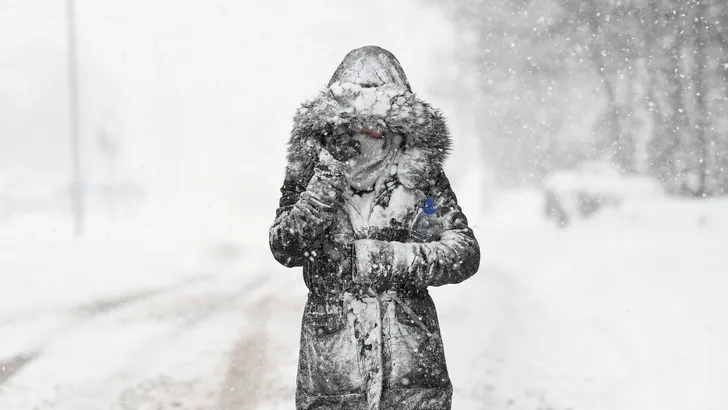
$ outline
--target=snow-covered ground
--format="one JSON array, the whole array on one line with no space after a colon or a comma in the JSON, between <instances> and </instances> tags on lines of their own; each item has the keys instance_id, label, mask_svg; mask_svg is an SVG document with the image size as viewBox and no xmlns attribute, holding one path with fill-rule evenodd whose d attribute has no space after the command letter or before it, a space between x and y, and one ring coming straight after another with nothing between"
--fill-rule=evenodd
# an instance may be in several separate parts
<instances>
[{"instance_id":1,"label":"snow-covered ground","mask_svg":"<svg viewBox=\"0 0 728 410\"><path fill-rule=\"evenodd\" d=\"M454 409L724 409L721 393L728 366L728 321L728 281L722 261L728 237L728 201L683 201L658 198L629 202L561 231L542 219L540 195L530 191L511 192L496 197L487 216L465 208L480 240L484 257L480 272L465 284L431 290L439 309L451 375L455 386ZM280 409L292 407L298 343L298 327L305 296L300 271L276 265L266 248L263 223L255 223L254 236L245 230L246 222L173 223L155 217L92 233L82 241L66 241L67 226L52 220L16 221L0 231L0 409Z\"/></svg>"},{"instance_id":2,"label":"snow-covered ground","mask_svg":"<svg viewBox=\"0 0 728 410\"><path fill-rule=\"evenodd\" d=\"M455 400L462 408L529 409L720 409L726 407L720 393L728 366L728 356L722 348L728 345L728 279L724 262L725 248L728 243L728 201L685 201L656 198L625 201L619 210L607 210L595 218L561 231L540 219L542 205L533 192L510 193L497 200L492 216L477 226L485 258L479 275L468 285L438 291L453 373L459 395Z\"/></svg>"},{"instance_id":3,"label":"snow-covered ground","mask_svg":"<svg viewBox=\"0 0 728 410\"><path fill-rule=\"evenodd\" d=\"M258 360L252 361L245 352L248 341L258 337L258 326L266 313L259 308L276 292L271 288L270 263L234 238L245 238L244 229L235 229L220 223L184 224L157 217L90 233L81 240L68 241L70 226L55 220L18 221L4 226L0 238L0 385L0 409L68 409L213 408L230 400L232 392L242 389L244 376L234 371L237 363L263 365ZM221 393L225 384L231 385L225 394Z\"/></svg>"}]
</instances>

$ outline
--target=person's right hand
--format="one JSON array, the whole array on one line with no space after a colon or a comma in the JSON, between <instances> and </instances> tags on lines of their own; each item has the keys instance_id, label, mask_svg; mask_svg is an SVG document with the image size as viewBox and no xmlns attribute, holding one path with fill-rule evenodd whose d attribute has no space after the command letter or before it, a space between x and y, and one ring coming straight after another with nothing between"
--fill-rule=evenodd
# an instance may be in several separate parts
<instances>
[{"instance_id":1,"label":"person's right hand","mask_svg":"<svg viewBox=\"0 0 728 410\"><path fill-rule=\"evenodd\" d=\"M325 147L320 149L318 158L318 162L314 168L314 174L311 178L306 188L306 196L313 196L318 200L331 205L339 199L341 195L348 185L348 165L334 158Z\"/></svg>"},{"instance_id":2,"label":"person's right hand","mask_svg":"<svg viewBox=\"0 0 728 410\"><path fill-rule=\"evenodd\" d=\"M338 159L326 148L322 148L319 153L318 162L315 168L317 172L321 173L327 177L333 177L337 179L341 177L346 177L349 167L347 163Z\"/></svg>"}]
</instances>

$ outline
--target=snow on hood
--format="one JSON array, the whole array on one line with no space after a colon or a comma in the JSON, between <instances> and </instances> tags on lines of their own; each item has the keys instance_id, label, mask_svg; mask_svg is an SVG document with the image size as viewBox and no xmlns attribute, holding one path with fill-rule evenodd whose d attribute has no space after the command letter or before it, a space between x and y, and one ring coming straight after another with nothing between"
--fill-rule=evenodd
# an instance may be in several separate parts
<instances>
[{"instance_id":1,"label":"snow on hood","mask_svg":"<svg viewBox=\"0 0 728 410\"><path fill-rule=\"evenodd\" d=\"M351 51L346 55L329 81L328 86L331 96L340 105L339 112L352 116L384 118L407 105L407 100L413 98L411 88L401 65L394 55L388 51L376 46L366 46ZM377 124L368 124L373 126Z\"/></svg>"},{"instance_id":2,"label":"snow on hood","mask_svg":"<svg viewBox=\"0 0 728 410\"><path fill-rule=\"evenodd\" d=\"M323 137L342 130L359 130L366 128L389 134L403 135L405 149L409 154L408 178L413 185L423 185L432 180L434 175L441 170L451 145L450 134L443 115L439 111L420 99L414 94L399 62L389 51L375 46L366 46L349 52L331 78L327 87L314 99L304 102L298 110L294 119L294 126L289 143L289 166L310 172L318 157Z\"/></svg>"},{"instance_id":3,"label":"snow on hood","mask_svg":"<svg viewBox=\"0 0 728 410\"><path fill-rule=\"evenodd\" d=\"M351 51L347 54L329 81L328 88L337 83L345 83L358 85L365 88L370 88L388 85L411 92L410 85L400 63L392 53L378 46L366 46Z\"/></svg>"}]
</instances>

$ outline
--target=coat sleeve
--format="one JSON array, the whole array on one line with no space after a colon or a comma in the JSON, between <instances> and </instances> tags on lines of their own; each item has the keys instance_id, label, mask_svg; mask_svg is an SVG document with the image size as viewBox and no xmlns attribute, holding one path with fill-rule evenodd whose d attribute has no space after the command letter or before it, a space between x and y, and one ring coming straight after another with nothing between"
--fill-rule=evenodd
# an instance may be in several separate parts
<instances>
[{"instance_id":1,"label":"coat sleeve","mask_svg":"<svg viewBox=\"0 0 728 410\"><path fill-rule=\"evenodd\" d=\"M425 243L385 241L365 239L355 241L353 249L355 261L353 276L354 282L379 284L386 283L401 283L412 284L418 287L435 286L458 283L475 274L479 268L480 258L479 245L459 205L446 176L442 172L430 194L435 201L437 209L436 213L443 224L443 232L439 241Z\"/></svg>"},{"instance_id":2,"label":"coat sleeve","mask_svg":"<svg viewBox=\"0 0 728 410\"><path fill-rule=\"evenodd\" d=\"M278 262L287 267L302 266L305 259L314 248L318 238L322 236L333 221L335 212L335 205L340 198L346 183L344 164L335 160L327 151L322 150L319 160L310 179L306 181L304 176L306 173L290 165L286 169L286 174L281 191L281 196L275 220L269 232L269 243L271 251Z\"/></svg>"}]
</instances>

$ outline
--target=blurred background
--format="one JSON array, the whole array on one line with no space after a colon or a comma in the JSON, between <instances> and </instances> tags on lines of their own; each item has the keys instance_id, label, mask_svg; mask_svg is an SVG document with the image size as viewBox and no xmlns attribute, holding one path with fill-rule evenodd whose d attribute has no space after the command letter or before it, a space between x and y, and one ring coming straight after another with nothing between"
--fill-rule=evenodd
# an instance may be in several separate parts
<instances>
[{"instance_id":1,"label":"blurred background","mask_svg":"<svg viewBox=\"0 0 728 410\"><path fill-rule=\"evenodd\" d=\"M299 327L306 291L299 270L277 266L268 249L268 229L274 217L285 164L286 145L296 107L321 89L348 50L372 43L388 49L399 58L415 91L446 114L454 139L454 150L445 169L482 246L481 271L466 285L433 289L455 390L454 409L722 409L721 383L728 368L727 279L724 258L728 234L728 49L728 5L719 0L600 0L328 1L136 0L0 0L0 409L280 409L293 407Z\"/></svg>"}]
</instances>

